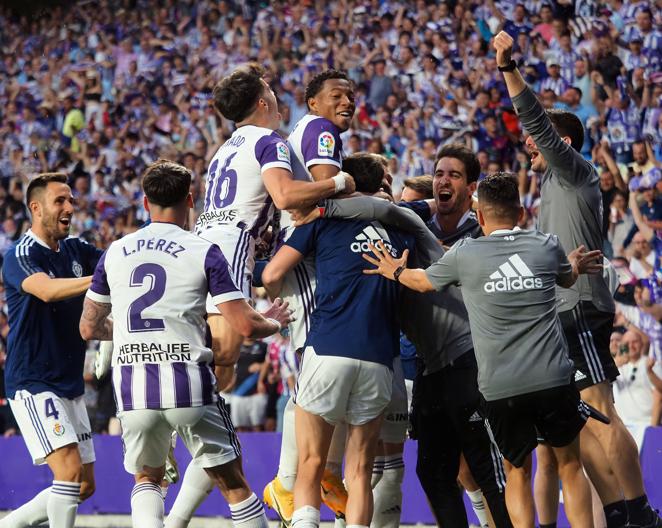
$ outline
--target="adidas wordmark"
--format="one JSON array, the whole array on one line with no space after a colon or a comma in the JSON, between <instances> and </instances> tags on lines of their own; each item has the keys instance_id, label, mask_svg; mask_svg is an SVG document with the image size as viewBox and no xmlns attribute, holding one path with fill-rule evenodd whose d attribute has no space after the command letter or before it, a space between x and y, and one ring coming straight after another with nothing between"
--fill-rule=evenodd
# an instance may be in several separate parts
<instances>
[{"instance_id":1,"label":"adidas wordmark","mask_svg":"<svg viewBox=\"0 0 662 528\"><path fill-rule=\"evenodd\" d=\"M531 271L518 254L514 254L493 273L489 276L491 280L485 283L484 288L485 292L490 293L506 291L519 291L543 288L543 282L541 278L535 277Z\"/></svg>"}]
</instances>

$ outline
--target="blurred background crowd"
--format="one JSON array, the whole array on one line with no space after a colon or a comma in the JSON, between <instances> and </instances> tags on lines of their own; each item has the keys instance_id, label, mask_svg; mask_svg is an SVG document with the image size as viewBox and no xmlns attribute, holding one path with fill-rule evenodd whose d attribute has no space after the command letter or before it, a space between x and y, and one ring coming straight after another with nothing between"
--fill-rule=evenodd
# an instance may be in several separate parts
<instances>
[{"instance_id":1,"label":"blurred background crowd","mask_svg":"<svg viewBox=\"0 0 662 528\"><path fill-rule=\"evenodd\" d=\"M67 171L79 205L72 232L103 248L147 219L139 199L141 171L159 156L179 161L194 172L192 191L200 212L207 161L232 130L232 125L214 113L211 103L213 84L238 65L253 59L265 67L283 114L280 132L285 136L307 111L303 89L313 74L328 68L345 69L356 85L357 110L352 126L343 136L344 154L366 151L387 156L397 197L407 179L433 174L435 153L446 142L464 142L478 154L483 174L506 169L519 175L522 202L527 210L526 226L534 226L538 208L539 177L530 171L522 131L506 93L489 41L502 28L517 40L516 61L546 107L568 108L580 117L587 132L582 153L598 167L604 199L605 251L620 272L619 312L613 350L626 372L615 389L636 412L627 421L659 419L660 412L651 408L648 356L662 357L662 171L662 1L532 0L419 0L233 1L225 0L81 0L25 14L0 7L0 254L29 227L23 192L32 174L49 171ZM266 344L246 343L233 390L265 403L258 419L242 420L241 428L276 428L279 395L286 395L290 385L284 339ZM95 381L89 371L89 405L101 432L114 412L110 383ZM0 381L0 431L13 427L3 404ZM7 332L6 314L0 310L0 345Z\"/></svg>"}]
</instances>

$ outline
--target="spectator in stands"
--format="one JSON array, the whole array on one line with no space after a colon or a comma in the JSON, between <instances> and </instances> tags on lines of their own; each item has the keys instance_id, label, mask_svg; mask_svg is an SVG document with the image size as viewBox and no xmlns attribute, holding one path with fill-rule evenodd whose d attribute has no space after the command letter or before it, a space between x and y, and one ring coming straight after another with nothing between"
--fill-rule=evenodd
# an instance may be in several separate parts
<instances>
[{"instance_id":1,"label":"spectator in stands","mask_svg":"<svg viewBox=\"0 0 662 528\"><path fill-rule=\"evenodd\" d=\"M264 342L246 338L241 346L239 359L237 363L231 390L230 406L232 422L238 431L258 431L263 430L266 414L266 409L268 398L264 378L260 379L266 361L267 346Z\"/></svg>"}]
</instances>

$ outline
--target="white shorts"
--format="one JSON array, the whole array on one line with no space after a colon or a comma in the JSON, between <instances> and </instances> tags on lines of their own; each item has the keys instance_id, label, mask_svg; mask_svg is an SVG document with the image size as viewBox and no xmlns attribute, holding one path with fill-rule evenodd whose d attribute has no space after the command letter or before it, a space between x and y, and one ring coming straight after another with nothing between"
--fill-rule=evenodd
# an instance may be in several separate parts
<instances>
[{"instance_id":1,"label":"white shorts","mask_svg":"<svg viewBox=\"0 0 662 528\"><path fill-rule=\"evenodd\" d=\"M248 396L241 396L233 395L231 402L231 412L232 422L235 427L257 427L264 424L266 416L266 410L268 398L267 394L255 394Z\"/></svg>"},{"instance_id":2,"label":"white shorts","mask_svg":"<svg viewBox=\"0 0 662 528\"><path fill-rule=\"evenodd\" d=\"M314 258L306 258L284 277L280 296L289 303L289 307L293 312L295 319L289 326L290 342L295 351L303 348L310 328L311 321L310 317L315 307L315 301L314 296L316 287Z\"/></svg>"},{"instance_id":3,"label":"white shorts","mask_svg":"<svg viewBox=\"0 0 662 528\"><path fill-rule=\"evenodd\" d=\"M384 418L380 433L380 438L383 442L392 443L405 443L409 422L409 414L408 397L400 356L394 358L393 367L393 371L392 394L391 399L385 411Z\"/></svg>"},{"instance_id":4,"label":"white shorts","mask_svg":"<svg viewBox=\"0 0 662 528\"><path fill-rule=\"evenodd\" d=\"M238 226L229 225L222 227L212 227L206 230L195 230L197 234L206 240L219 246L232 271L234 282L247 300L251 298L251 285L255 262L254 258L255 248L255 240L251 235L249 230ZM207 314L220 314L219 310L211 301L211 296L207 296Z\"/></svg>"},{"instance_id":5,"label":"white shorts","mask_svg":"<svg viewBox=\"0 0 662 528\"><path fill-rule=\"evenodd\" d=\"M335 356L318 356L312 347L306 347L301 365L301 371L297 382L294 402L306 411L324 418L330 425L345 422L351 425L362 425L380 416L390 402L392 392L393 374L388 367L377 363Z\"/></svg>"},{"instance_id":6,"label":"white shorts","mask_svg":"<svg viewBox=\"0 0 662 528\"><path fill-rule=\"evenodd\" d=\"M84 401L83 396L72 399L62 398L51 392L43 392L34 395L25 390L20 390L15 393L15 398L9 400L10 406L19 427L24 438L34 464L38 465L46 463L46 457L57 449L70 444L78 444L79 453L83 464L95 462L95 456L90 423Z\"/></svg>"},{"instance_id":7,"label":"white shorts","mask_svg":"<svg viewBox=\"0 0 662 528\"><path fill-rule=\"evenodd\" d=\"M224 401L220 398L216 403L205 406L157 410L147 409L122 411L117 414L122 427L122 439L124 447L124 467L127 472L134 474L142 471L144 466L151 467L161 467L166 463L172 440L172 432L176 431L192 455L192 462L205 469L228 463L240 456L240 445Z\"/></svg>"}]
</instances>

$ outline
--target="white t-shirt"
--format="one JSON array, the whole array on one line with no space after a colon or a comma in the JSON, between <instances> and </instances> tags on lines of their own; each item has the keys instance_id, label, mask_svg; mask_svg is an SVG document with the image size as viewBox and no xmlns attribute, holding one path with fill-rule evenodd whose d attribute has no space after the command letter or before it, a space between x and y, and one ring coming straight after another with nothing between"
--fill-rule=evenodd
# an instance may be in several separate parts
<instances>
[{"instance_id":1,"label":"white t-shirt","mask_svg":"<svg viewBox=\"0 0 662 528\"><path fill-rule=\"evenodd\" d=\"M637 279L645 279L649 277L652 273L646 271L640 259L632 258L630 262L630 269L631 271ZM655 266L655 252L651 251L648 256L643 259L647 263L654 268Z\"/></svg>"},{"instance_id":2,"label":"white t-shirt","mask_svg":"<svg viewBox=\"0 0 662 528\"><path fill-rule=\"evenodd\" d=\"M616 410L623 421L626 425L649 425L651 420L653 401L653 387L648 376L647 367L648 356L642 355L640 359L635 362L629 362L619 368L620 375L614 383L614 397Z\"/></svg>"}]
</instances>

